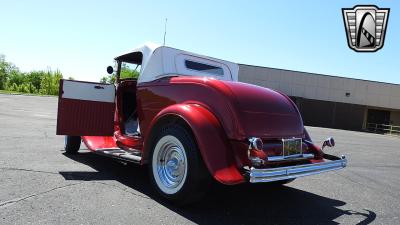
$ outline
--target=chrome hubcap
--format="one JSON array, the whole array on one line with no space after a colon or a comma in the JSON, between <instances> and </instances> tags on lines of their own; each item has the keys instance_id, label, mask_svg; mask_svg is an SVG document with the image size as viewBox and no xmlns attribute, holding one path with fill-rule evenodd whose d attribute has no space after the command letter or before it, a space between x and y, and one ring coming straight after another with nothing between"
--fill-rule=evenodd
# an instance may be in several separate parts
<instances>
[{"instance_id":1,"label":"chrome hubcap","mask_svg":"<svg viewBox=\"0 0 400 225\"><path fill-rule=\"evenodd\" d=\"M157 144L154 150L152 162L153 172L154 177L157 184L160 189L167 194L173 194L179 191L183 185L186 178L187 172L187 158L182 143L178 139L171 135L167 135L160 139Z\"/></svg>"}]
</instances>

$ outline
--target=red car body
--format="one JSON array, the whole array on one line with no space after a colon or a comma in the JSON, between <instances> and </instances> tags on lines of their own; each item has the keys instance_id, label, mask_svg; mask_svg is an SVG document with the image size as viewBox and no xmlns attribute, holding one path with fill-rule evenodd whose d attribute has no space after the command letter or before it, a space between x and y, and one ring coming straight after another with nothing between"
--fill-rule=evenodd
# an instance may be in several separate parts
<instances>
[{"instance_id":1,"label":"red car body","mask_svg":"<svg viewBox=\"0 0 400 225\"><path fill-rule=\"evenodd\" d=\"M345 167L347 162L345 158L324 154L320 147L313 144L305 128L300 114L296 106L287 95L273 90L240 82L193 75L169 74L167 76L145 82L139 82L135 79L117 80L115 100L100 101L87 92L108 90L112 93L111 85L65 80L61 80L57 127L57 135L80 136L87 147L94 152L110 152L109 156L138 163L142 165L151 163L152 142L163 125L176 122L185 125L193 136L203 161L210 175L219 182L230 185L246 182L267 182L292 179L303 176ZM124 134L126 117L123 111L128 100L135 101L140 129L140 135L133 136ZM301 140L301 154L293 157L284 153L283 140ZM106 149L120 149L129 153L129 157L112 153ZM86 85L76 91L67 88L77 85ZM262 145L261 149L253 145L252 141L259 141ZM82 98L74 92L79 92L88 97Z\"/></svg>"}]
</instances>

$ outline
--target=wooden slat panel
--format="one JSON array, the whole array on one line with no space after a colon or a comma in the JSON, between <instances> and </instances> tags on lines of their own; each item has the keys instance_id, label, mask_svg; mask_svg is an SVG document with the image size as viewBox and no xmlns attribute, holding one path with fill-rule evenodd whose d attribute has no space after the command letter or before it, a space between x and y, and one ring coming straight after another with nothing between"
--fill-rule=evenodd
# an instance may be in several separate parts
<instances>
[{"instance_id":1,"label":"wooden slat panel","mask_svg":"<svg viewBox=\"0 0 400 225\"><path fill-rule=\"evenodd\" d=\"M114 110L115 104L107 102L99 102L82 100L68 99L59 99L59 105L57 123L57 135L89 136L109 136L113 135L114 128L113 127Z\"/></svg>"}]
</instances>

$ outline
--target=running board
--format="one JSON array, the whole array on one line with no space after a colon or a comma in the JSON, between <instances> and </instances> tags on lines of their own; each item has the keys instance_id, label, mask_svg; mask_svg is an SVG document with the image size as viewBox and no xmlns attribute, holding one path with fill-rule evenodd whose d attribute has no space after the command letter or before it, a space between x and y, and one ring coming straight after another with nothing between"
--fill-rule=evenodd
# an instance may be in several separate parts
<instances>
[{"instance_id":1,"label":"running board","mask_svg":"<svg viewBox=\"0 0 400 225\"><path fill-rule=\"evenodd\" d=\"M138 150L133 150L135 149L130 150L126 150L118 148L98 148L100 149L96 149L95 153L101 155L117 159L125 161L127 161L135 163L140 163L141 161L141 152Z\"/></svg>"}]
</instances>

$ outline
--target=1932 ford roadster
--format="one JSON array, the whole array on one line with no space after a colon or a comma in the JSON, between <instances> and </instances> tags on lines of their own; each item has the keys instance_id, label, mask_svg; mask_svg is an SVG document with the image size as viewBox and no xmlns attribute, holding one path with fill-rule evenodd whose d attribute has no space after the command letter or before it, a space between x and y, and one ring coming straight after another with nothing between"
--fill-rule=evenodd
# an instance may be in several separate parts
<instances>
[{"instance_id":1,"label":"1932 ford roadster","mask_svg":"<svg viewBox=\"0 0 400 225\"><path fill-rule=\"evenodd\" d=\"M344 156L340 157L326 154L312 142L305 128L300 114L296 106L286 95L270 89L238 82L238 65L233 63L167 47L147 44L126 54L116 57L116 84L106 84L66 80L61 80L58 106L57 135L65 135L65 149L68 154L78 153L81 141L93 152L107 156L144 165L148 165L153 186L165 198L175 201L189 202L204 192L209 180L214 179L223 184L231 185L247 182L287 182L299 177L344 168L347 162ZM121 70L127 67L140 68L138 79L121 79ZM322 147L335 145L333 139L327 139ZM108 71L113 74L113 68L109 66Z\"/></svg>"}]
</instances>

